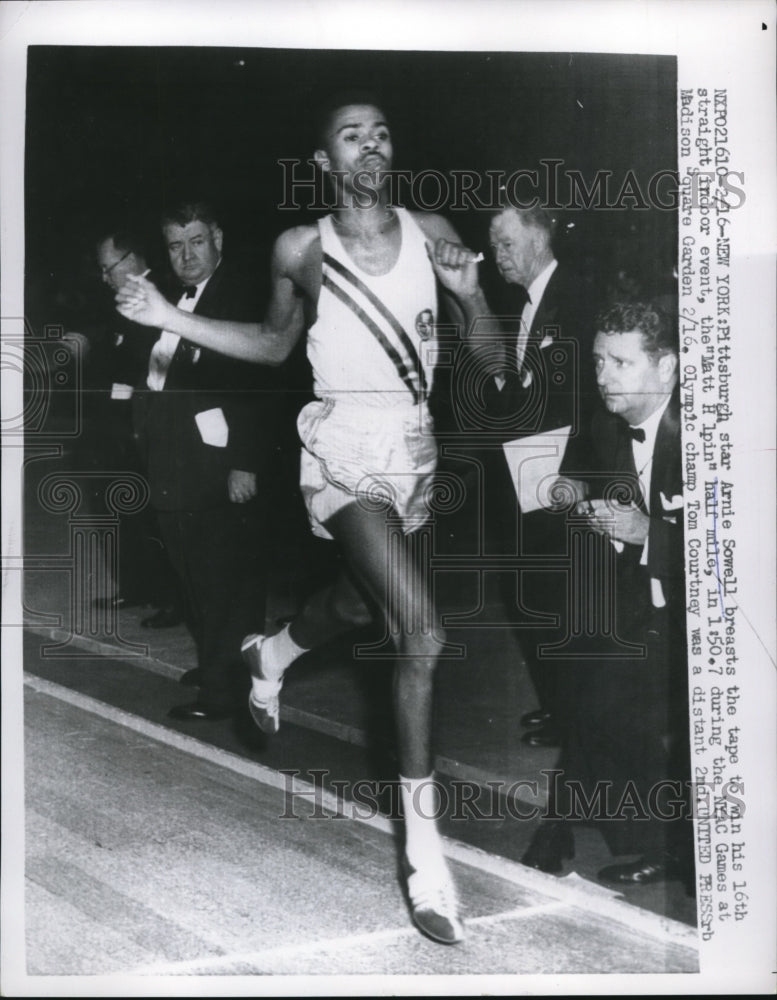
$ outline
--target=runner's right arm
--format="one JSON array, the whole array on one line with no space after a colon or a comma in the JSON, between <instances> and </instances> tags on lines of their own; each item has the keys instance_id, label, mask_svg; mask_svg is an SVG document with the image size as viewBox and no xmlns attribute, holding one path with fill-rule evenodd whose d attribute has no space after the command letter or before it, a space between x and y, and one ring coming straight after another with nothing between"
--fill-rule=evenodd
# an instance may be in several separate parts
<instances>
[{"instance_id":1,"label":"runner's right arm","mask_svg":"<svg viewBox=\"0 0 777 1000\"><path fill-rule=\"evenodd\" d=\"M116 296L118 312L134 322L167 330L198 345L237 359L278 366L288 357L304 328L303 292L294 277L299 273L304 250L303 228L284 232L275 243L271 261L272 287L270 301L263 323L249 323L212 319L179 310L165 299L152 283L144 277L131 277Z\"/></svg>"}]
</instances>

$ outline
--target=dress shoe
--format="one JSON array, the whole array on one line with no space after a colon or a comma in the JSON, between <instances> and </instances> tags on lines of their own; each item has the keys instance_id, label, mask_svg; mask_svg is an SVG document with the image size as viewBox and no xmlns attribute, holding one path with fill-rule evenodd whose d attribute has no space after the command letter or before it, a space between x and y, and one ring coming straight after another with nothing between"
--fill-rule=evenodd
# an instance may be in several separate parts
<instances>
[{"instance_id":1,"label":"dress shoe","mask_svg":"<svg viewBox=\"0 0 777 1000\"><path fill-rule=\"evenodd\" d=\"M188 704L176 706L169 710L168 717L178 721L205 721L226 719L234 714L234 710L230 707L213 707L199 701L195 701Z\"/></svg>"},{"instance_id":2,"label":"dress shoe","mask_svg":"<svg viewBox=\"0 0 777 1000\"><path fill-rule=\"evenodd\" d=\"M187 670L179 679L179 683L185 686L192 687L199 687L202 682L202 668L197 667Z\"/></svg>"},{"instance_id":3,"label":"dress shoe","mask_svg":"<svg viewBox=\"0 0 777 1000\"><path fill-rule=\"evenodd\" d=\"M525 728L534 728L543 726L551 720L551 715L549 712L539 709L523 714L520 720L520 725Z\"/></svg>"},{"instance_id":4,"label":"dress shoe","mask_svg":"<svg viewBox=\"0 0 777 1000\"><path fill-rule=\"evenodd\" d=\"M646 885L666 881L679 880L683 881L689 893L693 891L694 880L691 867L681 863L675 855L660 850L646 854L634 862L612 865L604 868L598 874L599 880L607 884L624 887Z\"/></svg>"},{"instance_id":5,"label":"dress shoe","mask_svg":"<svg viewBox=\"0 0 777 1000\"><path fill-rule=\"evenodd\" d=\"M141 620L141 627L149 629L161 629L173 627L182 623L183 619L180 613L173 608L168 607L159 609L152 615Z\"/></svg>"},{"instance_id":6,"label":"dress shoe","mask_svg":"<svg viewBox=\"0 0 777 1000\"><path fill-rule=\"evenodd\" d=\"M560 746L560 736L558 730L550 724L543 727L529 730L521 736L521 741L525 744L534 748L549 747L556 747Z\"/></svg>"},{"instance_id":7,"label":"dress shoe","mask_svg":"<svg viewBox=\"0 0 777 1000\"><path fill-rule=\"evenodd\" d=\"M563 867L563 859L573 859L575 854L574 841L574 835L569 825L562 820L543 820L535 832L529 845L521 860L522 864L546 873L554 874L560 872Z\"/></svg>"}]
</instances>

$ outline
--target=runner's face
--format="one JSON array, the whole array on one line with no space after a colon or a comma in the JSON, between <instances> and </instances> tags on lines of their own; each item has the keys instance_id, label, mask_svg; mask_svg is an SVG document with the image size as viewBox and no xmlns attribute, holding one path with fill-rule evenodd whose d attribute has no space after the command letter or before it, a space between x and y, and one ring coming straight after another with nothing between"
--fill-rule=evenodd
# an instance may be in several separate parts
<instances>
[{"instance_id":1,"label":"runner's face","mask_svg":"<svg viewBox=\"0 0 777 1000\"><path fill-rule=\"evenodd\" d=\"M391 169L393 157L393 149L389 129L383 113L379 108L369 105L348 105L339 109L332 115L325 139L327 149L318 151L317 160L324 171L344 171L349 177L357 173L366 183L379 184L382 174Z\"/></svg>"}]
</instances>

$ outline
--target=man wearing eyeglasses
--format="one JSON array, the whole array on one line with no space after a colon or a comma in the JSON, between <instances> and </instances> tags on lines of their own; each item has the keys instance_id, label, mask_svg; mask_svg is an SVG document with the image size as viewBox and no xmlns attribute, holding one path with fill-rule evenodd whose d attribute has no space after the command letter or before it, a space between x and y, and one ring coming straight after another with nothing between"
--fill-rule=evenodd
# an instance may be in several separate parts
<instances>
[{"instance_id":1,"label":"man wearing eyeglasses","mask_svg":"<svg viewBox=\"0 0 777 1000\"><path fill-rule=\"evenodd\" d=\"M64 341L80 351L84 360L83 431L76 445L76 462L90 472L115 475L125 471L141 475L142 469L133 430L132 393L147 365L150 352L158 331L141 327L119 316L112 315L111 320L93 327L87 333L67 332ZM159 530L151 511L146 509L121 516L119 526L119 558L113 594L101 594L94 599L95 606L116 610L151 605L154 612L142 621L143 626L154 628L171 626L182 621L177 586L159 537ZM94 244L96 261L103 281L114 293L130 275L148 273L144 246L138 234L117 227L104 230ZM99 484L102 480L97 478L92 502L100 513L103 509Z\"/></svg>"},{"instance_id":2,"label":"man wearing eyeglasses","mask_svg":"<svg viewBox=\"0 0 777 1000\"><path fill-rule=\"evenodd\" d=\"M138 325L133 324L130 337L128 328L117 323L111 337L110 347L112 354L109 373L113 379L111 390L113 399L124 400L131 398L133 388L138 382L148 362L149 354L158 331L145 329L140 335ZM105 235L98 241L96 255L102 281L115 292L124 284L130 275L148 273L145 253L136 235L122 231L117 231Z\"/></svg>"},{"instance_id":3,"label":"man wearing eyeglasses","mask_svg":"<svg viewBox=\"0 0 777 1000\"><path fill-rule=\"evenodd\" d=\"M98 263L103 281L114 289L124 275L143 273L136 269L145 264L145 257L131 249L125 249L121 242L118 247L112 234L99 243L97 253Z\"/></svg>"}]
</instances>

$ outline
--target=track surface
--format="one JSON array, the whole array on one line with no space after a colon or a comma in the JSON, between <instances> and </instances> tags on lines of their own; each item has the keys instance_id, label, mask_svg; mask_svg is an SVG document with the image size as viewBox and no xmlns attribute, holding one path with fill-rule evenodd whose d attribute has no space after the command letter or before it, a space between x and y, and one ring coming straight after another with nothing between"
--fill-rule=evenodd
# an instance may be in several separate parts
<instances>
[{"instance_id":1,"label":"track surface","mask_svg":"<svg viewBox=\"0 0 777 1000\"><path fill-rule=\"evenodd\" d=\"M689 972L697 969L692 930L641 912L608 896L596 896L451 841L452 864L464 906L468 935L464 944L448 949L426 940L413 929L397 876L397 842L389 822L311 817L313 802L301 796L294 806L298 819L280 819L288 805L282 775L43 679L26 677L26 922L27 972L32 976L101 976L168 975L172 976L341 975L483 975L618 972Z\"/></svg>"}]
</instances>

